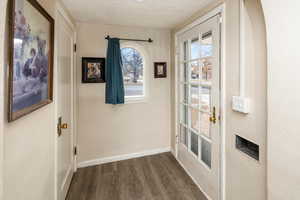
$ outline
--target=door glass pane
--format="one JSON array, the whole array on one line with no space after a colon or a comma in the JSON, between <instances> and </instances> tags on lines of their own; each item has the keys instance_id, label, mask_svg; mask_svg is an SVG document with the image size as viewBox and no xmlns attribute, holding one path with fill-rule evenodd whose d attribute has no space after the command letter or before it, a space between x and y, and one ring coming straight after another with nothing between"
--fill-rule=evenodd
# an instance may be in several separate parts
<instances>
[{"instance_id":1,"label":"door glass pane","mask_svg":"<svg viewBox=\"0 0 300 200\"><path fill-rule=\"evenodd\" d=\"M211 167L211 143L206 140L202 138L201 139L201 159L210 169Z\"/></svg>"},{"instance_id":2,"label":"door glass pane","mask_svg":"<svg viewBox=\"0 0 300 200\"><path fill-rule=\"evenodd\" d=\"M196 38L192 40L191 43L191 58L192 60L200 58L200 54L201 46L198 38Z\"/></svg>"},{"instance_id":3,"label":"door glass pane","mask_svg":"<svg viewBox=\"0 0 300 200\"><path fill-rule=\"evenodd\" d=\"M210 119L210 115L209 113L201 112L200 115L201 122L200 123L200 132L203 136L204 135L209 138L210 136L210 124L211 126L210 122L209 117Z\"/></svg>"},{"instance_id":4,"label":"door glass pane","mask_svg":"<svg viewBox=\"0 0 300 200\"><path fill-rule=\"evenodd\" d=\"M206 112L210 112L211 108L211 92L210 87L201 87L201 95L200 100L201 106L201 110Z\"/></svg>"},{"instance_id":5,"label":"door glass pane","mask_svg":"<svg viewBox=\"0 0 300 200\"><path fill-rule=\"evenodd\" d=\"M198 150L199 152L198 145L198 141L199 143L198 139L198 135L196 134L192 131L191 134L191 150L194 154L198 156Z\"/></svg>"},{"instance_id":6,"label":"door glass pane","mask_svg":"<svg viewBox=\"0 0 300 200\"><path fill-rule=\"evenodd\" d=\"M182 84L181 87L181 96L182 94L181 101L182 103L186 103L187 105L188 101L188 85L186 84Z\"/></svg>"},{"instance_id":7,"label":"door glass pane","mask_svg":"<svg viewBox=\"0 0 300 200\"><path fill-rule=\"evenodd\" d=\"M195 83L199 83L201 78L200 76L200 72L201 68L198 61L193 61L193 63L192 61L190 65L191 75L191 82Z\"/></svg>"},{"instance_id":8,"label":"door glass pane","mask_svg":"<svg viewBox=\"0 0 300 200\"><path fill-rule=\"evenodd\" d=\"M212 35L212 31L209 31L209 32L202 34L201 46L200 50L201 48L201 55L202 59L204 57L208 57L213 55L213 44Z\"/></svg>"},{"instance_id":9,"label":"door glass pane","mask_svg":"<svg viewBox=\"0 0 300 200\"><path fill-rule=\"evenodd\" d=\"M192 106L198 106L200 102L199 95L200 95L199 90L200 86L198 85L190 85L190 92L191 102L190 102Z\"/></svg>"},{"instance_id":10,"label":"door glass pane","mask_svg":"<svg viewBox=\"0 0 300 200\"><path fill-rule=\"evenodd\" d=\"M207 57L209 58L203 58L202 61L202 81L207 82L209 83L212 79L212 57Z\"/></svg>"},{"instance_id":11,"label":"door glass pane","mask_svg":"<svg viewBox=\"0 0 300 200\"><path fill-rule=\"evenodd\" d=\"M191 126L195 131L199 132L200 130L200 114L198 109L190 108L191 110Z\"/></svg>"},{"instance_id":12,"label":"door glass pane","mask_svg":"<svg viewBox=\"0 0 300 200\"><path fill-rule=\"evenodd\" d=\"M188 80L188 64L186 63L184 63L182 67L183 67L182 69L181 78L182 76L181 80L184 82L187 82Z\"/></svg>"},{"instance_id":13,"label":"door glass pane","mask_svg":"<svg viewBox=\"0 0 300 200\"><path fill-rule=\"evenodd\" d=\"M185 145L186 146L188 146L188 132L187 128L182 125L181 124L180 139L181 143Z\"/></svg>"},{"instance_id":14,"label":"door glass pane","mask_svg":"<svg viewBox=\"0 0 300 200\"><path fill-rule=\"evenodd\" d=\"M187 106L183 105L181 105L181 122L186 125L188 124L188 110Z\"/></svg>"},{"instance_id":15,"label":"door glass pane","mask_svg":"<svg viewBox=\"0 0 300 200\"><path fill-rule=\"evenodd\" d=\"M185 41L183 46L184 56L184 60L187 60L188 58L188 43L189 42Z\"/></svg>"}]
</instances>

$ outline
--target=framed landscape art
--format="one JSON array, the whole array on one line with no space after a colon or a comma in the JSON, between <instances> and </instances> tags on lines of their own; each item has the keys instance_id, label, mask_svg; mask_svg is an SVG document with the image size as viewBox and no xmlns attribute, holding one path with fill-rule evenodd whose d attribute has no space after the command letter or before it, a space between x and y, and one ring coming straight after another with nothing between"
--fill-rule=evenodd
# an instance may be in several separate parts
<instances>
[{"instance_id":1,"label":"framed landscape art","mask_svg":"<svg viewBox=\"0 0 300 200\"><path fill-rule=\"evenodd\" d=\"M9 40L9 50L10 54L9 69L9 98L8 121L11 122L48 104L52 102L53 96L53 66L54 44L54 20L41 6L36 0L11 0L9 12L10 16L9 27L10 25Z\"/></svg>"}]
</instances>

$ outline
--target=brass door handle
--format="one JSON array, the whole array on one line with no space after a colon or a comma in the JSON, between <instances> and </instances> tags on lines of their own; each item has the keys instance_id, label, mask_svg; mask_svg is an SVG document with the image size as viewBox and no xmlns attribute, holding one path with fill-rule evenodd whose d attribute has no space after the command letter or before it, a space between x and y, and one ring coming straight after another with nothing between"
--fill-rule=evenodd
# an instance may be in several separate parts
<instances>
[{"instance_id":1,"label":"brass door handle","mask_svg":"<svg viewBox=\"0 0 300 200\"><path fill-rule=\"evenodd\" d=\"M216 115L216 109L217 108L213 107L212 117L211 115L209 119L210 121L211 122L215 124L217 120Z\"/></svg>"},{"instance_id":2,"label":"brass door handle","mask_svg":"<svg viewBox=\"0 0 300 200\"><path fill-rule=\"evenodd\" d=\"M67 129L68 128L68 124L66 123L64 123L61 125L61 129Z\"/></svg>"},{"instance_id":3,"label":"brass door handle","mask_svg":"<svg viewBox=\"0 0 300 200\"><path fill-rule=\"evenodd\" d=\"M61 136L62 134L62 129L67 129L68 128L68 124L66 123L62 123L62 117L59 117L57 127L57 132L58 136Z\"/></svg>"}]
</instances>

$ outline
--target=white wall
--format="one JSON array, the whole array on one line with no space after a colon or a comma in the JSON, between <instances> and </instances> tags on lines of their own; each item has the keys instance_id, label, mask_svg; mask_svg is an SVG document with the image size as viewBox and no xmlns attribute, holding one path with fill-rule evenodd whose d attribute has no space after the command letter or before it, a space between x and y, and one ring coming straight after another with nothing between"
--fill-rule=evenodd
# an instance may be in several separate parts
<instances>
[{"instance_id":1,"label":"white wall","mask_svg":"<svg viewBox=\"0 0 300 200\"><path fill-rule=\"evenodd\" d=\"M300 23L299 18L300 2L295 0L278 1L270 0L262 0L263 7L266 20L267 32L268 58L268 150L268 200L298 200L300 196L300 151L299 147L300 141L300 126L299 121L300 105L299 107L300 97L299 91L300 80L299 76L300 72L299 48L300 40Z\"/></svg>"},{"instance_id":2,"label":"white wall","mask_svg":"<svg viewBox=\"0 0 300 200\"><path fill-rule=\"evenodd\" d=\"M245 61L246 65L245 76L245 94L251 101L251 114L245 115L232 111L231 106L231 100L232 96L239 95L239 33L239 0L230 0L225 3L227 3L227 12L226 17L227 21L226 40L226 96L227 113L226 130L226 196L228 200L266 200L267 196L266 185L266 170L267 164L266 153L267 143L266 145L267 125L267 68L266 45L266 33L263 13L259 0L245 0L246 13L245 22ZM235 133L259 145L260 155L260 162L257 162L246 155L238 151L235 147Z\"/></svg>"},{"instance_id":3,"label":"white wall","mask_svg":"<svg viewBox=\"0 0 300 200\"><path fill-rule=\"evenodd\" d=\"M52 103L12 123L4 123L4 134L4 199L11 200L16 199L21 200L25 200L29 199L34 200L38 200L42 199L49 200L54 200L54 136L55 132L54 125L54 105ZM55 1L43 0L44 1L39 1L48 12L54 17L55 11ZM5 110L4 114L6 120L7 106L7 97L6 99ZM7 82L5 82L4 87L7 95ZM6 42L4 49L8 50ZM4 66L7 66L7 54L6 55L6 63ZM6 39L7 37L7 28L6 30ZM8 71L7 67L4 70Z\"/></svg>"},{"instance_id":4,"label":"white wall","mask_svg":"<svg viewBox=\"0 0 300 200\"><path fill-rule=\"evenodd\" d=\"M262 0L266 19L268 42L268 100L268 199L273 200L282 199L295 200L299 198L300 194L299 182L300 178L299 168L300 152L298 148L300 142L298 118L300 97L297 93L299 83L298 68L299 64L298 52L300 29L298 9L300 9L299 2L292 0L282 1ZM143 104L131 104L113 108L104 104L104 84L92 85L85 85L79 84L79 134L79 155L80 161L144 150L169 146L169 97L169 79L155 80L151 78L151 101ZM53 129L51 120L53 112L53 103L11 124L4 123L4 137L5 199L32 200L54 200L54 178ZM257 108L256 115L251 115L245 118L230 111L227 116L231 118L227 131L229 143L227 147L228 164L227 187L227 199L233 200L238 199L266 199L264 184L265 174L265 162L260 167L254 162L249 162L246 157L242 157L232 146L232 134L237 131L250 138L261 143L264 151L265 145L265 118L262 113L266 108L264 102L266 98L261 89L261 83L265 87L265 81L261 73L265 73L264 63L263 52L264 46L256 54L260 65L253 64L254 68L249 72L253 78L258 76L258 80L254 87L248 85L248 93L250 97L254 96L257 101L256 105L262 104L263 108ZM153 47L146 47L151 53L152 61L164 61L169 59L167 39L169 40L168 31L148 30L136 28L132 32L132 28L100 25L79 24L79 62L81 56L105 56L106 43L103 39L105 34L128 37L151 37L156 41L163 41ZM226 28L230 28L227 33L229 48L233 53L228 55L228 70L231 74L228 87L230 95L234 95L238 94L238 59L236 55L238 45L237 40L237 0L228 0L228 20L232 20ZM3 70L7 62L7 52L3 52L3 20L6 12L1 12L0 31L0 65ZM134 127L127 124L131 117L144 112L143 116L144 122L140 127ZM54 12L53 1L40 1L53 16ZM1 70L1 91L8 86L4 82L4 75ZM5 9L6 1L0 1L0 7ZM255 44L263 43L262 39L255 40ZM0 116L6 120L6 110ZM251 125L241 119L251 119ZM250 22L254 28L257 21ZM226 105L230 106L230 96ZM250 178L249 183L244 181ZM0 134L0 143L2 147Z\"/></svg>"},{"instance_id":5,"label":"white wall","mask_svg":"<svg viewBox=\"0 0 300 200\"><path fill-rule=\"evenodd\" d=\"M79 162L108 157L170 147L170 73L166 79L154 79L153 70L153 62L163 61L168 62L168 68L170 63L170 31L166 30L140 28L98 24L79 23L77 27L78 36L77 41L78 50L77 54L78 58L78 87L78 148L79 152L78 159ZM145 67L147 71L146 75L148 79L148 88L149 96L146 102L140 103L136 103L114 106L105 104L105 84L81 84L81 57L106 57L107 41L103 38L108 34L111 36L125 38L139 38L143 39L152 38L155 43L138 43L138 45L142 45L148 55L148 62Z\"/></svg>"},{"instance_id":6,"label":"white wall","mask_svg":"<svg viewBox=\"0 0 300 200\"><path fill-rule=\"evenodd\" d=\"M6 13L1 11L0 35L0 62L1 66L0 77L1 84L0 104L1 108L0 127L4 125L4 135L3 133L4 143L0 142L1 147L4 151L4 155L3 166L0 159L0 169L4 168L4 192L3 199L8 200L55 200L55 155L54 144L56 136L54 109L54 103L48 105L11 123L7 123L7 108L8 84L6 75L8 71L8 31L7 22L8 18L1 15ZM56 10L55 8L56 0L38 0L41 4L54 19ZM1 7L2 11L6 11L7 1L1 1ZM2 20L6 23L5 30ZM3 139L0 134L0 141ZM4 90L4 96L2 93Z\"/></svg>"},{"instance_id":7,"label":"white wall","mask_svg":"<svg viewBox=\"0 0 300 200\"><path fill-rule=\"evenodd\" d=\"M201 10L188 20L177 27L173 32L174 33L187 24L202 16L220 3L225 2L226 6L226 36L225 40L226 44L226 66L225 70L226 76L226 101L225 99L226 119L225 147L226 155L226 178L225 191L227 200L266 200L267 191L266 190L266 144L267 122L267 75L265 25L262 9L259 0L246 0L246 22L245 26L246 38L245 46L246 50L245 63L246 63L245 86L245 95L251 99L251 114L245 115L232 111L231 106L232 96L239 96L239 0L220 0ZM238 151L235 147L235 133L260 145L260 162L257 162L246 155ZM172 147L175 147L175 132L172 130ZM172 75L174 78L174 69Z\"/></svg>"}]
</instances>

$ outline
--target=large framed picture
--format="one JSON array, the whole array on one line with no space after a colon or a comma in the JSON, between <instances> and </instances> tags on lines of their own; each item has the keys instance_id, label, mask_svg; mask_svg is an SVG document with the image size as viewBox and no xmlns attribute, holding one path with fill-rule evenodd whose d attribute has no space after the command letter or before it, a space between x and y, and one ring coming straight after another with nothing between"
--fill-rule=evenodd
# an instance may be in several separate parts
<instances>
[{"instance_id":1,"label":"large framed picture","mask_svg":"<svg viewBox=\"0 0 300 200\"><path fill-rule=\"evenodd\" d=\"M165 62L155 62L154 65L154 77L157 78L166 78L167 76L167 63Z\"/></svg>"},{"instance_id":2,"label":"large framed picture","mask_svg":"<svg viewBox=\"0 0 300 200\"><path fill-rule=\"evenodd\" d=\"M10 0L10 19L9 24L10 28L9 37L10 42L9 49L10 53L9 70L9 102L8 121L11 122L44 106L52 102L53 96L53 66L54 44L54 20L41 6L36 0Z\"/></svg>"},{"instance_id":3,"label":"large framed picture","mask_svg":"<svg viewBox=\"0 0 300 200\"><path fill-rule=\"evenodd\" d=\"M105 81L105 58L99 58L83 57L82 60L82 83L104 83Z\"/></svg>"}]
</instances>

